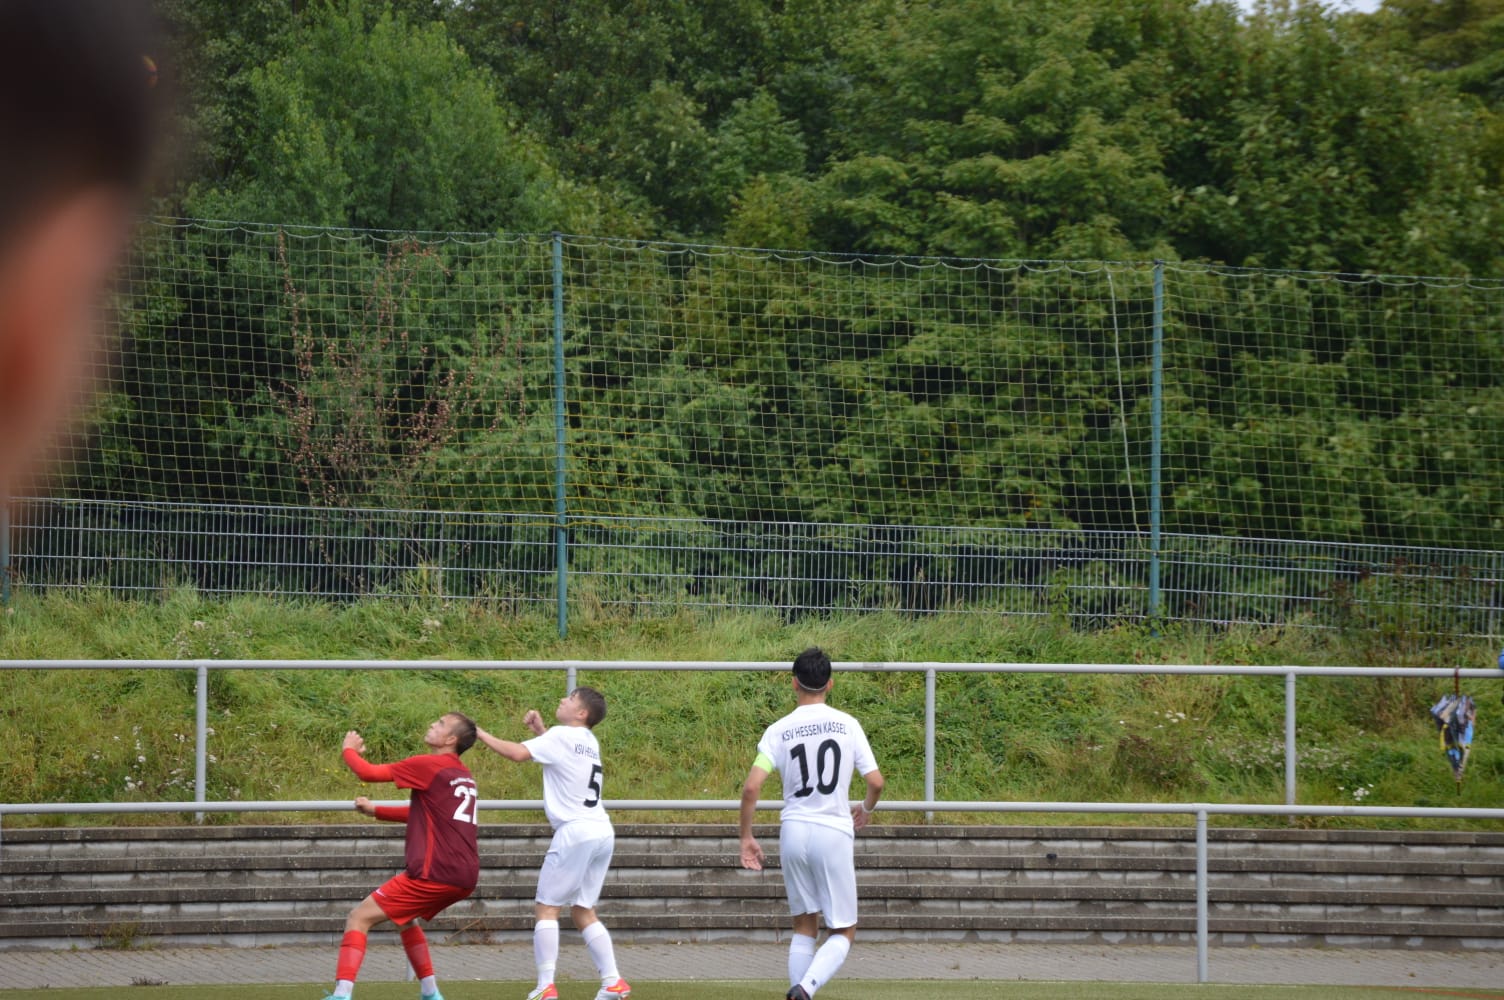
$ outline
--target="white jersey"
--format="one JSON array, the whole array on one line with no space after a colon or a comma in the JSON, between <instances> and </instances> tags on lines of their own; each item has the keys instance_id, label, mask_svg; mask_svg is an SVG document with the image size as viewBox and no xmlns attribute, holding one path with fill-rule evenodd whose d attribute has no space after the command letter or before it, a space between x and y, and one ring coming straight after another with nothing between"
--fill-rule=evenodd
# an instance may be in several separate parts
<instances>
[{"instance_id":1,"label":"white jersey","mask_svg":"<svg viewBox=\"0 0 1504 1000\"><path fill-rule=\"evenodd\" d=\"M543 785L545 812L555 831L570 823L584 821L609 824L609 817L602 804L603 774L599 745L592 731L588 727L555 725L541 735L524 742L534 760L543 766Z\"/></svg>"},{"instance_id":2,"label":"white jersey","mask_svg":"<svg viewBox=\"0 0 1504 1000\"><path fill-rule=\"evenodd\" d=\"M848 714L822 703L802 705L766 729L758 745L759 763L769 760L782 777L784 804L781 814L782 821L798 820L830 826L854 836L849 792L853 771L865 775L876 770L878 766L860 722Z\"/></svg>"}]
</instances>

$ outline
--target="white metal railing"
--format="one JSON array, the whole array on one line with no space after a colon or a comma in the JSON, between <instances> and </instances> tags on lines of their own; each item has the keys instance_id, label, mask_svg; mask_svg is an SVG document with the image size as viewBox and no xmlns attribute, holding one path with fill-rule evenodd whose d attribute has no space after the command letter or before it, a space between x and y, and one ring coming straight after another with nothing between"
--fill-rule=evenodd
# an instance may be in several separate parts
<instances>
[{"instance_id":1,"label":"white metal railing","mask_svg":"<svg viewBox=\"0 0 1504 1000\"><path fill-rule=\"evenodd\" d=\"M924 800L881 803L884 811L923 811L928 819L936 812L1040 812L1193 815L1196 821L1197 975L1200 982L1207 980L1207 929L1206 830L1208 815L1236 815L1467 818L1504 820L1504 809L1422 808L1367 806L1300 806L1295 804L1296 679L1300 677L1428 677L1440 680L1498 678L1497 671L1484 669L1274 666L1081 664L1055 663L988 663L846 661L835 664L841 672L925 673ZM1285 804L1010 802L936 801L934 788L936 683L939 673L1065 673L1256 676L1283 677L1285 688ZM192 670L196 672L195 796L193 802L69 803L0 803L0 822L5 815L194 812L200 822L206 812L343 811L350 809L349 800L206 802L208 672L212 670L563 670L566 690L574 688L579 671L780 671L789 669L787 661L509 660L118 660L62 659L57 660L0 660L0 670ZM683 800L607 800L612 809L664 811L735 810L738 800ZM483 800L479 805L486 810L540 811L543 803L533 800ZM759 810L778 809L781 802L759 802Z\"/></svg>"},{"instance_id":2,"label":"white metal railing","mask_svg":"<svg viewBox=\"0 0 1504 1000\"><path fill-rule=\"evenodd\" d=\"M578 671L780 671L789 669L788 661L511 660L352 660L148 659L126 660L68 659L29 660L0 660L0 670L192 670L197 672L195 740L195 803L204 803L206 786L208 673L212 670L417 670L430 671L525 670L563 670L566 674L566 691L575 687ZM1501 678L1497 670L1424 667L1161 665L1045 663L973 663L926 661L843 661L835 665L838 672L925 673L924 798L934 801L936 684L938 673L1012 673L1267 676L1285 679L1284 745L1285 805L1296 805L1296 680L1300 677L1429 677L1441 681L1465 678Z\"/></svg>"},{"instance_id":3,"label":"white metal railing","mask_svg":"<svg viewBox=\"0 0 1504 1000\"><path fill-rule=\"evenodd\" d=\"M1418 808L1367 806L1313 806L1193 803L1112 803L937 801L930 798L920 801L880 801L878 809L887 812L993 812L998 813L1189 814L1195 818L1196 975L1199 983L1209 982L1209 933L1208 816L1225 815L1462 818L1504 820L1504 809L1462 808ZM6 814L140 813L185 812L202 808L211 812L347 811L352 807L349 799L286 802L270 801L195 803L164 802L0 804L0 822ZM610 811L737 811L740 800L608 800L604 803ZM542 800L487 800L480 800L477 808L487 811L542 811ZM758 810L768 811L781 809L781 801L759 801Z\"/></svg>"}]
</instances>

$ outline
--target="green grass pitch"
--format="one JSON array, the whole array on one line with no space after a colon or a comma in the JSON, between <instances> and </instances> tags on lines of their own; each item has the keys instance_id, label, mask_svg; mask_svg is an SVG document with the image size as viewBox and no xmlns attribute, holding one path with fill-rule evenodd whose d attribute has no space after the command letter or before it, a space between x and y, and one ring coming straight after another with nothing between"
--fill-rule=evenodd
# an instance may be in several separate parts
<instances>
[{"instance_id":1,"label":"green grass pitch","mask_svg":"<svg viewBox=\"0 0 1504 1000\"><path fill-rule=\"evenodd\" d=\"M838 979L819 993L819 1000L918 1000L931 996L949 1000L1245 1000L1393 1000L1405 997L1504 998L1504 991L1469 988L1420 988L1317 986L1261 986L1241 984L1186 984L1074 982L885 981ZM319 1000L327 990L321 985L165 986L144 983L129 987L0 990L2 1000L110 1000L135 996L157 1000ZM780 1000L785 988L775 982L695 980L634 982L633 1000L683 1000L712 997L716 1000ZM456 982L440 984L446 1000L524 1000L532 983ZM354 1000L412 1000L417 992L412 984L371 983L358 985ZM559 1000L592 1000L594 983L561 983Z\"/></svg>"}]
</instances>

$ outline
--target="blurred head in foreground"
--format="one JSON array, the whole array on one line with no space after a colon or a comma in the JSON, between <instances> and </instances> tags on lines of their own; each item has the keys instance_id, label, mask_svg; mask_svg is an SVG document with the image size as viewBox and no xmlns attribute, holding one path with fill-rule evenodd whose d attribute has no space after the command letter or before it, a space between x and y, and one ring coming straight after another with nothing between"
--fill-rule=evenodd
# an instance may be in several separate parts
<instances>
[{"instance_id":1,"label":"blurred head in foreground","mask_svg":"<svg viewBox=\"0 0 1504 1000\"><path fill-rule=\"evenodd\" d=\"M145 0L0 0L0 503L27 487L51 438L62 428L85 380L112 274L126 244L150 164L158 116L153 23Z\"/></svg>"}]
</instances>

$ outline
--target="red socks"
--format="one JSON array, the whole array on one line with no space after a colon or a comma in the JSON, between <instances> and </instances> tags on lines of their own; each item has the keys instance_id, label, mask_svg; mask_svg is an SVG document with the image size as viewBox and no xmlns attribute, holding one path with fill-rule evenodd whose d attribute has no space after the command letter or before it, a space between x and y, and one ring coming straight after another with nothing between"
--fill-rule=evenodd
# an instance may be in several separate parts
<instances>
[{"instance_id":1,"label":"red socks","mask_svg":"<svg viewBox=\"0 0 1504 1000\"><path fill-rule=\"evenodd\" d=\"M426 937L421 927L414 923L402 931L400 937L408 959L418 979L434 976L434 970Z\"/></svg>"},{"instance_id":2,"label":"red socks","mask_svg":"<svg viewBox=\"0 0 1504 1000\"><path fill-rule=\"evenodd\" d=\"M336 980L355 981L367 950L367 935L359 931L346 931L342 937L337 960ZM414 924L401 931L400 937L409 961L419 979L434 976L434 970L426 937L421 927Z\"/></svg>"},{"instance_id":3,"label":"red socks","mask_svg":"<svg viewBox=\"0 0 1504 1000\"><path fill-rule=\"evenodd\" d=\"M367 934L359 931L346 931L342 938L338 955L336 976L337 980L355 981L360 967L364 959L367 946ZM424 952L426 957L427 950L425 945Z\"/></svg>"}]
</instances>

